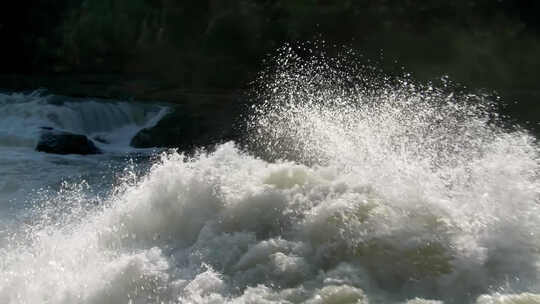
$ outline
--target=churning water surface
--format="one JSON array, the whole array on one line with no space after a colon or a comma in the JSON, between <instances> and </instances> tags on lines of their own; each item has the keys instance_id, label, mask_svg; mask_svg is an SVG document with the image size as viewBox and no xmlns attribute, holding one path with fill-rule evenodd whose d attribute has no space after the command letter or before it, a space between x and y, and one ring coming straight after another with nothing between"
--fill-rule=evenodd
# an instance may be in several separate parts
<instances>
[{"instance_id":1,"label":"churning water surface","mask_svg":"<svg viewBox=\"0 0 540 304\"><path fill-rule=\"evenodd\" d=\"M444 303L540 303L540 259L539 150L534 138L523 130L509 131L499 126L499 118L482 96L469 95L442 87L415 84L412 80L377 77L348 61L317 56L303 59L285 48L271 71L261 74L255 96L258 100L247 117L247 150L231 142L217 146L216 151L188 156L174 152L164 153L143 176L124 168L104 196L91 191L93 184L75 179L62 183L58 190L36 198L21 220L0 231L0 303Z\"/></svg>"}]
</instances>

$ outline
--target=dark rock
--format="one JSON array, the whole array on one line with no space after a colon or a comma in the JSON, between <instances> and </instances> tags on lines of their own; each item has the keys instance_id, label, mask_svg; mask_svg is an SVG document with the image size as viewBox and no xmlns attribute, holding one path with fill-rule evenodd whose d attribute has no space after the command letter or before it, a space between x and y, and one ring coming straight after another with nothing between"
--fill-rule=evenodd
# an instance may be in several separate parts
<instances>
[{"instance_id":1,"label":"dark rock","mask_svg":"<svg viewBox=\"0 0 540 304\"><path fill-rule=\"evenodd\" d=\"M100 143L106 144L110 144L110 142L104 138L98 135L99 136L95 136L92 138L95 142L96 141Z\"/></svg>"},{"instance_id":2,"label":"dark rock","mask_svg":"<svg viewBox=\"0 0 540 304\"><path fill-rule=\"evenodd\" d=\"M42 132L40 136L36 147L36 151L57 154L79 154L83 155L94 154L98 154L102 153L95 145L95 144L84 135L55 130L48 127L42 127Z\"/></svg>"},{"instance_id":3,"label":"dark rock","mask_svg":"<svg viewBox=\"0 0 540 304\"><path fill-rule=\"evenodd\" d=\"M189 150L201 147L209 147L221 142L238 139L235 128L235 120L238 116L238 109L233 105L218 99L213 99L212 101L202 102L196 105L187 105L177 106L153 127L141 130L132 140L130 145L136 148L149 148L154 147L177 148L181 150Z\"/></svg>"},{"instance_id":4,"label":"dark rock","mask_svg":"<svg viewBox=\"0 0 540 304\"><path fill-rule=\"evenodd\" d=\"M131 146L138 148L163 147L172 148L178 148L182 150L188 150L197 147L205 146L216 143L228 136L226 129L221 126L214 121L210 121L200 116L193 113L170 113L153 127L141 130L131 141Z\"/></svg>"}]
</instances>

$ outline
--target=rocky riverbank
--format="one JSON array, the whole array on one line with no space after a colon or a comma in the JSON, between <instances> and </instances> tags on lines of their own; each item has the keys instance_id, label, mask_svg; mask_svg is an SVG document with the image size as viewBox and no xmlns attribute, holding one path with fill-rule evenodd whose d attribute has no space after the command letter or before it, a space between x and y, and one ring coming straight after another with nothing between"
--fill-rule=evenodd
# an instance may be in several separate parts
<instances>
[{"instance_id":1,"label":"rocky riverbank","mask_svg":"<svg viewBox=\"0 0 540 304\"><path fill-rule=\"evenodd\" d=\"M228 140L239 140L241 131L239 125L239 118L249 102L241 91L209 90L202 91L186 90L172 85L146 79L128 78L112 74L92 74L80 75L58 74L54 75L31 76L23 75L0 75L0 88L9 91L28 91L43 88L53 94L77 97L90 97L126 100L148 103L155 103L167 106L170 110L168 114L152 128L144 129L132 139L131 146L139 148L157 147L178 148L184 150L189 150L195 147L208 146Z\"/></svg>"}]
</instances>

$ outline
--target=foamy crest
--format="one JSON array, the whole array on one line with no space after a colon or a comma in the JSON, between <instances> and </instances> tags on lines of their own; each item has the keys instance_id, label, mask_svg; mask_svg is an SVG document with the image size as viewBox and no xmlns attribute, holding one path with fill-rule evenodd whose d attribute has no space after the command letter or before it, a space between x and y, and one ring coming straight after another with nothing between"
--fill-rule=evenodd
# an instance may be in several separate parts
<instances>
[{"instance_id":1,"label":"foamy crest","mask_svg":"<svg viewBox=\"0 0 540 304\"><path fill-rule=\"evenodd\" d=\"M260 94L267 101L258 106L250 124L252 147L274 161L270 162L238 149L233 142L220 145L214 152L189 157L176 153L164 154L144 178L126 178L108 198L98 200L84 195L84 187L66 185L65 190L37 210L41 216L18 231L11 231L7 244L0 252L0 302L5 303L443 303L534 303L539 291L540 214L538 199L538 148L525 132L506 132L494 125L488 108L472 101L476 98L448 96L441 90L415 87L402 83L367 89L340 78L346 76L328 64L286 56L278 61L294 68L281 68L275 78L265 79L268 90Z\"/></svg>"},{"instance_id":2,"label":"foamy crest","mask_svg":"<svg viewBox=\"0 0 540 304\"><path fill-rule=\"evenodd\" d=\"M508 295L506 294L486 295L479 297L476 304L531 304L540 303L540 295L536 294L526 293L516 294Z\"/></svg>"}]
</instances>

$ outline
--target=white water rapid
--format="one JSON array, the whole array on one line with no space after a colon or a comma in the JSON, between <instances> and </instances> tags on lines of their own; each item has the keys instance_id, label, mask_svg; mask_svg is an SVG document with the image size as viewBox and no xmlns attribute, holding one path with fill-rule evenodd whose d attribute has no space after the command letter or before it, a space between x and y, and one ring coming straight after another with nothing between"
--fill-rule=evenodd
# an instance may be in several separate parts
<instances>
[{"instance_id":1,"label":"white water rapid","mask_svg":"<svg viewBox=\"0 0 540 304\"><path fill-rule=\"evenodd\" d=\"M475 303L479 304L540 303L540 207L539 150L534 138L522 130L509 131L497 126L497 117L483 98L431 86L421 86L409 80L375 79L364 74L352 74L351 62L321 58L303 59L286 50L277 60L277 69L261 77L257 103L249 120L249 145L262 159L230 142L217 147L216 151L190 157L172 152L163 154L146 175L138 177L127 169L107 197L97 197L87 193L85 183L66 183L56 195L40 200L33 208L33 217L4 233L0 246L0 303L352 303ZM90 132L103 131L77 120L70 128Z\"/></svg>"},{"instance_id":2,"label":"white water rapid","mask_svg":"<svg viewBox=\"0 0 540 304\"><path fill-rule=\"evenodd\" d=\"M107 142L110 146L127 148L131 139L141 129L155 125L167 112L167 108L151 105L139 104L131 102L117 102L86 99L78 99L45 94L39 90L31 93L0 93L0 147L35 147L41 126L86 135L90 138L97 138L103 142Z\"/></svg>"}]
</instances>

